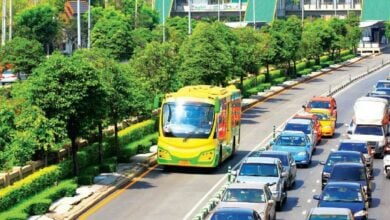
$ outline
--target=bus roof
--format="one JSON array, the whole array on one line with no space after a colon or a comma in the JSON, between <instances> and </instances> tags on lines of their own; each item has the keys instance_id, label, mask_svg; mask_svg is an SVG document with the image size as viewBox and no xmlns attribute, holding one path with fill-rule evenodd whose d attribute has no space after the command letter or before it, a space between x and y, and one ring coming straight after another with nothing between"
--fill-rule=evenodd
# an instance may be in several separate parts
<instances>
[{"instance_id":1,"label":"bus roof","mask_svg":"<svg viewBox=\"0 0 390 220\"><path fill-rule=\"evenodd\" d=\"M213 100L216 98L222 98L232 96L233 99L237 99L241 97L240 92L235 86L229 86L225 88L215 86L207 85L197 85L195 86L187 86L180 89L176 92L167 94L165 98L180 98L184 97L193 98L202 98L200 99L207 98Z\"/></svg>"}]
</instances>

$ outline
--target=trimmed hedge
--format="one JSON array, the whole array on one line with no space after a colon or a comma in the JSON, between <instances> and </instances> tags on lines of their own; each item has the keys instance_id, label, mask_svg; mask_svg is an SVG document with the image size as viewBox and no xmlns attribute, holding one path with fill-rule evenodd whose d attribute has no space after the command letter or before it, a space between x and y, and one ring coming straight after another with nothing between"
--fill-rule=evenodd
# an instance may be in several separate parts
<instances>
[{"instance_id":1,"label":"trimmed hedge","mask_svg":"<svg viewBox=\"0 0 390 220\"><path fill-rule=\"evenodd\" d=\"M273 81L274 79L282 77L282 76L284 72L284 70L277 69L277 70L270 71L270 80Z\"/></svg>"},{"instance_id":2,"label":"trimmed hedge","mask_svg":"<svg viewBox=\"0 0 390 220\"><path fill-rule=\"evenodd\" d=\"M323 63L329 61L329 56L321 56L320 59L320 63Z\"/></svg>"},{"instance_id":3,"label":"trimmed hedge","mask_svg":"<svg viewBox=\"0 0 390 220\"><path fill-rule=\"evenodd\" d=\"M136 124L128 127L118 132L118 136L119 142L122 147L127 145L128 144L136 141L141 139L145 136L151 134L155 132L155 121L151 119Z\"/></svg>"},{"instance_id":4,"label":"trimmed hedge","mask_svg":"<svg viewBox=\"0 0 390 220\"><path fill-rule=\"evenodd\" d=\"M138 141L133 142L127 145L121 149L121 153L120 158L118 158L120 162L128 162L131 156L132 156L138 153L142 153L149 152L149 147L156 143L157 143L158 135L158 133L154 133L144 137L144 138Z\"/></svg>"},{"instance_id":5,"label":"trimmed hedge","mask_svg":"<svg viewBox=\"0 0 390 220\"><path fill-rule=\"evenodd\" d=\"M306 65L307 68L312 67L315 65L315 60L309 60L307 63L307 67Z\"/></svg>"},{"instance_id":6,"label":"trimmed hedge","mask_svg":"<svg viewBox=\"0 0 390 220\"><path fill-rule=\"evenodd\" d=\"M48 187L53 186L55 182L59 181L60 175L60 170L58 166L54 165L42 169L32 174L21 180L16 182L12 185L7 187L0 190L0 211L4 211L18 203L24 199L40 192Z\"/></svg>"},{"instance_id":7,"label":"trimmed hedge","mask_svg":"<svg viewBox=\"0 0 390 220\"><path fill-rule=\"evenodd\" d=\"M243 83L243 88L244 90L248 90L256 86L256 82L255 77L251 77L249 78L244 80ZM257 84L261 84L261 83L265 82L265 75L263 74L259 74L257 77Z\"/></svg>"},{"instance_id":8,"label":"trimmed hedge","mask_svg":"<svg viewBox=\"0 0 390 220\"><path fill-rule=\"evenodd\" d=\"M340 56L343 57L351 54L352 52L352 50L344 50L340 52Z\"/></svg>"},{"instance_id":9,"label":"trimmed hedge","mask_svg":"<svg viewBox=\"0 0 390 220\"><path fill-rule=\"evenodd\" d=\"M307 62L301 62L297 64L296 65L296 71L298 72L305 69L307 66L308 68L308 66Z\"/></svg>"},{"instance_id":10,"label":"trimmed hedge","mask_svg":"<svg viewBox=\"0 0 390 220\"><path fill-rule=\"evenodd\" d=\"M313 73L313 69L309 68L303 70L298 72L299 73L297 74L302 76L303 75L307 75L311 73L312 71Z\"/></svg>"},{"instance_id":11,"label":"trimmed hedge","mask_svg":"<svg viewBox=\"0 0 390 220\"><path fill-rule=\"evenodd\" d=\"M286 79L286 77L279 77L272 80L272 85L277 85L283 83Z\"/></svg>"},{"instance_id":12,"label":"trimmed hedge","mask_svg":"<svg viewBox=\"0 0 390 220\"><path fill-rule=\"evenodd\" d=\"M5 212L0 213L0 219L4 220L27 219L29 215L39 215L43 214L47 212L52 202L62 197L67 196L72 196L76 193L77 184L72 180L66 180L62 181L56 186L52 186L35 195L34 196L24 200L15 206L14 206L9 210Z\"/></svg>"},{"instance_id":13,"label":"trimmed hedge","mask_svg":"<svg viewBox=\"0 0 390 220\"><path fill-rule=\"evenodd\" d=\"M322 69L321 65L315 65L310 68L314 71L317 71L321 69Z\"/></svg>"},{"instance_id":14,"label":"trimmed hedge","mask_svg":"<svg viewBox=\"0 0 390 220\"><path fill-rule=\"evenodd\" d=\"M356 57L354 54L350 54L350 55L343 56L341 59L343 62L353 58Z\"/></svg>"}]
</instances>

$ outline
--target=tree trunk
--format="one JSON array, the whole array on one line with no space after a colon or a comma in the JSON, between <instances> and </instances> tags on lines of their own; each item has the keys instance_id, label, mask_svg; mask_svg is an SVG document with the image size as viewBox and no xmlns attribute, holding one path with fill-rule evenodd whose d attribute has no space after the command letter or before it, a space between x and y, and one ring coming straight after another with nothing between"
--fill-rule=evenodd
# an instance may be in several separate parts
<instances>
[{"instance_id":1,"label":"tree trunk","mask_svg":"<svg viewBox=\"0 0 390 220\"><path fill-rule=\"evenodd\" d=\"M293 77L295 78L297 73L296 68L296 60L293 60Z\"/></svg>"},{"instance_id":2,"label":"tree trunk","mask_svg":"<svg viewBox=\"0 0 390 220\"><path fill-rule=\"evenodd\" d=\"M287 76L290 76L291 70L291 65L290 61L288 61L288 65Z\"/></svg>"},{"instance_id":3,"label":"tree trunk","mask_svg":"<svg viewBox=\"0 0 390 220\"><path fill-rule=\"evenodd\" d=\"M78 176L79 173L78 164L77 158L78 146L76 142L76 137L71 137L71 148L72 152L73 168L73 172L74 176Z\"/></svg>"},{"instance_id":4,"label":"tree trunk","mask_svg":"<svg viewBox=\"0 0 390 220\"><path fill-rule=\"evenodd\" d=\"M316 65L320 65L320 56L316 56L315 59L315 61Z\"/></svg>"},{"instance_id":5,"label":"tree trunk","mask_svg":"<svg viewBox=\"0 0 390 220\"><path fill-rule=\"evenodd\" d=\"M114 139L115 145L114 143L115 147L114 147L115 149L115 155L118 156L119 156L119 147L118 132L118 125L116 121L114 124Z\"/></svg>"},{"instance_id":6,"label":"tree trunk","mask_svg":"<svg viewBox=\"0 0 390 220\"><path fill-rule=\"evenodd\" d=\"M243 83L244 73L241 73L240 76L240 88L242 91L243 92L244 92L244 88Z\"/></svg>"},{"instance_id":7,"label":"tree trunk","mask_svg":"<svg viewBox=\"0 0 390 220\"><path fill-rule=\"evenodd\" d=\"M270 80L270 74L269 67L269 63L266 63L266 71L265 82L269 82Z\"/></svg>"},{"instance_id":8,"label":"tree trunk","mask_svg":"<svg viewBox=\"0 0 390 220\"><path fill-rule=\"evenodd\" d=\"M98 128L98 151L99 159L98 157L99 164L102 164L103 160L103 153L102 149L103 139L103 128L102 123L99 123Z\"/></svg>"}]
</instances>

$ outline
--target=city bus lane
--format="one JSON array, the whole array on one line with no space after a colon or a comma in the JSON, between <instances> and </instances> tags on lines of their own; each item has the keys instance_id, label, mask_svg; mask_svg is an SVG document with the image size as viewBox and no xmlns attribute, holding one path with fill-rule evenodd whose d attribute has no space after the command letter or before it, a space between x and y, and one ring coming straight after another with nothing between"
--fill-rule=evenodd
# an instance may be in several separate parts
<instances>
[{"instance_id":1,"label":"city bus lane","mask_svg":"<svg viewBox=\"0 0 390 220\"><path fill-rule=\"evenodd\" d=\"M378 56L354 64L350 67L345 67L340 70L322 76L283 92L273 97L245 112L242 119L241 146L234 158L228 161L219 169L213 172L203 170L187 168L176 169L165 171L159 166L153 170L147 175L115 198L112 199L102 206L85 216L89 219L121 219L125 218L134 219L180 219L192 217L199 208L207 202L207 198L219 187L218 183L224 183L221 180L226 173L229 166L234 166L245 156L259 143L273 131L273 125L280 125L294 113L299 110L301 105L312 96L322 94L328 91L330 85L336 85L364 72L367 68L372 68L380 64L382 57Z\"/></svg>"}]
</instances>

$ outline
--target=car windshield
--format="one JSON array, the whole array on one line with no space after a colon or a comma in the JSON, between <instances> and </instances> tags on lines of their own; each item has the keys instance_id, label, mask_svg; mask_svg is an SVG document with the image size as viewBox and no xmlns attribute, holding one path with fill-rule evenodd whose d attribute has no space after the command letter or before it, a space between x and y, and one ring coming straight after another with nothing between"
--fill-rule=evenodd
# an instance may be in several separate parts
<instances>
[{"instance_id":1,"label":"car windshield","mask_svg":"<svg viewBox=\"0 0 390 220\"><path fill-rule=\"evenodd\" d=\"M352 154L345 154L331 153L328 158L326 162L326 166L332 166L336 163L345 162L353 162L362 163L360 155Z\"/></svg>"},{"instance_id":2,"label":"car windshield","mask_svg":"<svg viewBox=\"0 0 390 220\"><path fill-rule=\"evenodd\" d=\"M261 189L227 189L221 201L224 202L238 202L257 203L265 203L265 198L264 191Z\"/></svg>"},{"instance_id":3,"label":"car windshield","mask_svg":"<svg viewBox=\"0 0 390 220\"><path fill-rule=\"evenodd\" d=\"M363 197L361 193L360 188L355 187L335 186L327 186L324 190L322 194L322 199L323 201L336 202L361 202L363 201Z\"/></svg>"},{"instance_id":4,"label":"car windshield","mask_svg":"<svg viewBox=\"0 0 390 220\"><path fill-rule=\"evenodd\" d=\"M260 154L260 157L276 158L280 159L282 163L283 166L289 166L289 162L287 156L288 155L278 154Z\"/></svg>"},{"instance_id":5,"label":"car windshield","mask_svg":"<svg viewBox=\"0 0 390 220\"><path fill-rule=\"evenodd\" d=\"M324 120L330 120L330 116L328 114L320 113L313 113L317 115L318 120L321 120L319 121Z\"/></svg>"},{"instance_id":6,"label":"car windshield","mask_svg":"<svg viewBox=\"0 0 390 220\"><path fill-rule=\"evenodd\" d=\"M367 145L364 143L340 143L338 151L339 150L352 151L356 151L360 152L364 154L366 154L368 153L367 149Z\"/></svg>"},{"instance_id":7,"label":"car windshield","mask_svg":"<svg viewBox=\"0 0 390 220\"><path fill-rule=\"evenodd\" d=\"M305 133L306 134L310 134L311 130L310 131L310 126L307 124L299 124L291 123L287 123L284 129L284 130L295 131L301 131Z\"/></svg>"},{"instance_id":8,"label":"car windshield","mask_svg":"<svg viewBox=\"0 0 390 220\"><path fill-rule=\"evenodd\" d=\"M330 107L330 102L328 101L312 101L308 103L308 107L311 108L320 108L329 109Z\"/></svg>"},{"instance_id":9,"label":"car windshield","mask_svg":"<svg viewBox=\"0 0 390 220\"><path fill-rule=\"evenodd\" d=\"M280 146L306 146L305 138L302 136L287 136L283 135L278 137L275 143Z\"/></svg>"},{"instance_id":10,"label":"car windshield","mask_svg":"<svg viewBox=\"0 0 390 220\"><path fill-rule=\"evenodd\" d=\"M168 102L170 103L165 103L162 109L163 121L162 128L164 136L169 137L174 137L187 138L190 136L196 138L208 138L211 133L214 120L214 107L210 104L200 103L186 102L182 103L176 102Z\"/></svg>"},{"instance_id":11,"label":"car windshield","mask_svg":"<svg viewBox=\"0 0 390 220\"><path fill-rule=\"evenodd\" d=\"M369 125L357 125L355 129L355 130L354 134L361 135L368 135L383 136L383 130L381 126Z\"/></svg>"},{"instance_id":12,"label":"car windshield","mask_svg":"<svg viewBox=\"0 0 390 220\"><path fill-rule=\"evenodd\" d=\"M351 181L365 181L366 179L366 173L363 167L357 166L356 167L352 167L344 168L337 169L334 167L331 173L330 179L334 180Z\"/></svg>"},{"instance_id":13,"label":"car windshield","mask_svg":"<svg viewBox=\"0 0 390 220\"><path fill-rule=\"evenodd\" d=\"M323 214L315 215L317 214L314 214L310 215L310 216L309 220L350 220L349 216L347 215L330 214Z\"/></svg>"},{"instance_id":14,"label":"car windshield","mask_svg":"<svg viewBox=\"0 0 390 220\"><path fill-rule=\"evenodd\" d=\"M247 212L235 212L229 211L225 212L223 211L219 211L215 213L214 213L212 217L211 216L211 220L254 220L254 218L251 213Z\"/></svg>"},{"instance_id":15,"label":"car windshield","mask_svg":"<svg viewBox=\"0 0 390 220\"><path fill-rule=\"evenodd\" d=\"M390 88L390 81L380 81L379 83L378 81L375 87L378 89L379 88Z\"/></svg>"},{"instance_id":16,"label":"car windshield","mask_svg":"<svg viewBox=\"0 0 390 220\"><path fill-rule=\"evenodd\" d=\"M274 177L278 177L278 170L276 164L272 164L252 163L243 163L243 164L241 167L239 174L239 176L257 176Z\"/></svg>"}]
</instances>

